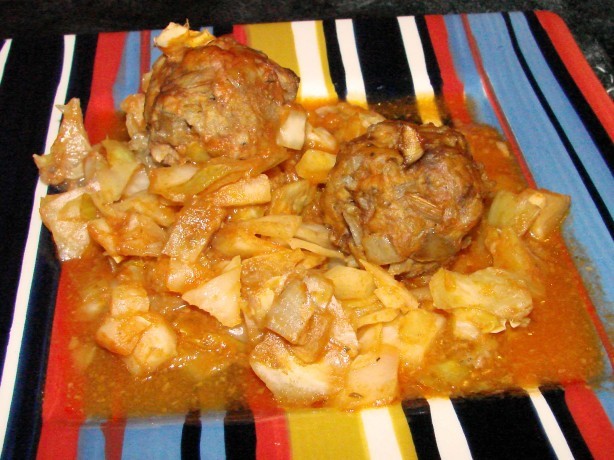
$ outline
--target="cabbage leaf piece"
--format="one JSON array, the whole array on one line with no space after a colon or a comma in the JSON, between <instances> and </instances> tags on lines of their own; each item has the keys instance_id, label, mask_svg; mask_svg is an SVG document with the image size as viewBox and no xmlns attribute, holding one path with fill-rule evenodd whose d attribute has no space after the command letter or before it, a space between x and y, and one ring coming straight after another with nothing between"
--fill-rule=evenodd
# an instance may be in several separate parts
<instances>
[{"instance_id":1,"label":"cabbage leaf piece","mask_svg":"<svg viewBox=\"0 0 614 460\"><path fill-rule=\"evenodd\" d=\"M57 107L62 111L63 116L58 135L47 155L33 155L34 160L39 170L41 178L46 184L59 185L66 181L76 181L84 177L83 160L91 149L88 137L83 124L83 117L79 99L73 98L65 105Z\"/></svg>"},{"instance_id":2,"label":"cabbage leaf piece","mask_svg":"<svg viewBox=\"0 0 614 460\"><path fill-rule=\"evenodd\" d=\"M322 358L313 363L305 363L291 352L286 341L274 333L267 333L262 341L255 347L250 356L250 364L253 370L272 392L277 399L288 404L311 404L329 399L342 388L349 364L349 356L344 350L338 347L331 347Z\"/></svg>"},{"instance_id":3,"label":"cabbage leaf piece","mask_svg":"<svg viewBox=\"0 0 614 460\"><path fill-rule=\"evenodd\" d=\"M40 212L43 223L52 233L60 260L64 261L81 257L91 240L88 230L88 216L83 216L83 203L86 196L84 188L78 188L70 191L58 194L45 196L41 200Z\"/></svg>"},{"instance_id":4,"label":"cabbage leaf piece","mask_svg":"<svg viewBox=\"0 0 614 460\"><path fill-rule=\"evenodd\" d=\"M532 310L533 303L530 291L524 282L507 270L489 267L468 275L451 271L441 268L433 276L429 285L435 308L450 311L454 316L455 310L459 310L459 318L462 318L462 326L466 326L466 322L474 323L475 327L485 333L495 333L504 329L507 322L513 327L528 324L528 316ZM493 316L495 321L484 321L485 314ZM468 313L477 310L474 322Z\"/></svg>"},{"instance_id":5,"label":"cabbage leaf piece","mask_svg":"<svg viewBox=\"0 0 614 460\"><path fill-rule=\"evenodd\" d=\"M236 256L222 273L195 288L183 293L182 298L191 304L209 313L213 316L223 325L227 327L235 327L242 323L241 314L241 307L243 302L241 296L241 262L240 257Z\"/></svg>"}]
</instances>

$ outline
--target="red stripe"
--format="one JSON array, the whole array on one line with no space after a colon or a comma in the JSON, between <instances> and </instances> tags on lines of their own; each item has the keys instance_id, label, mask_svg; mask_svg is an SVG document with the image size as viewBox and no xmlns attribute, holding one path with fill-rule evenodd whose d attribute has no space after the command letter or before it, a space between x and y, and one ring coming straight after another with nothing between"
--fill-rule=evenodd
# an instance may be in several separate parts
<instances>
[{"instance_id":1,"label":"red stripe","mask_svg":"<svg viewBox=\"0 0 614 460\"><path fill-rule=\"evenodd\" d=\"M439 15L427 15L425 18L431 40L438 63L443 81L443 86L442 90L445 103L454 122L465 124L471 123L472 118L467 109L465 98L464 86L458 77L454 66L453 59L448 46L448 35L444 17Z\"/></svg>"},{"instance_id":2,"label":"red stripe","mask_svg":"<svg viewBox=\"0 0 614 460\"><path fill-rule=\"evenodd\" d=\"M246 26L238 25L234 25L232 34L235 39L238 42L242 44L247 46L248 45L247 34L245 27Z\"/></svg>"},{"instance_id":3,"label":"red stripe","mask_svg":"<svg viewBox=\"0 0 614 460\"><path fill-rule=\"evenodd\" d=\"M292 458L291 451L288 422L286 414L277 404L274 399L272 394L253 373L247 380L246 391L246 396L250 409L253 413L256 433L256 459L266 459L289 460Z\"/></svg>"},{"instance_id":4,"label":"red stripe","mask_svg":"<svg viewBox=\"0 0 614 460\"><path fill-rule=\"evenodd\" d=\"M95 59L91 93L85 120L85 126L92 144L96 144L102 140L110 133L117 122L116 111L113 96L113 88L120 65L126 39L127 33L122 32L118 33L104 33L99 35Z\"/></svg>"},{"instance_id":5,"label":"red stripe","mask_svg":"<svg viewBox=\"0 0 614 460\"><path fill-rule=\"evenodd\" d=\"M37 460L56 460L58 459L69 460L77 458L77 450L80 427L80 423L71 423L56 421L50 422L43 423L43 428L38 446L37 455Z\"/></svg>"},{"instance_id":6,"label":"red stripe","mask_svg":"<svg viewBox=\"0 0 614 460\"><path fill-rule=\"evenodd\" d=\"M472 33L467 14L463 14L462 17L463 24L471 52L483 85L486 95L501 126L520 167L522 172L530 187L536 188L535 181L522 154L521 150L510 126L498 101L492 86L483 65L478 45Z\"/></svg>"},{"instance_id":7,"label":"red stripe","mask_svg":"<svg viewBox=\"0 0 614 460\"><path fill-rule=\"evenodd\" d=\"M610 98L601 83L592 70L563 20L556 14L544 11L536 12L537 17L567 69L585 98L602 124L612 140L614 140L614 103Z\"/></svg>"},{"instance_id":8,"label":"red stripe","mask_svg":"<svg viewBox=\"0 0 614 460\"><path fill-rule=\"evenodd\" d=\"M288 422L285 412L281 410L262 412L254 411L254 417L257 441L256 446L256 459L264 459L289 460L292 458L291 451Z\"/></svg>"},{"instance_id":9,"label":"red stripe","mask_svg":"<svg viewBox=\"0 0 614 460\"><path fill-rule=\"evenodd\" d=\"M105 438L105 460L121 460L122 456L123 443L126 424L126 419L122 418L108 420L101 424L101 429Z\"/></svg>"},{"instance_id":10,"label":"red stripe","mask_svg":"<svg viewBox=\"0 0 614 460\"><path fill-rule=\"evenodd\" d=\"M140 33L140 75L142 80L143 75L150 71L151 49L151 31L147 30Z\"/></svg>"},{"instance_id":11,"label":"red stripe","mask_svg":"<svg viewBox=\"0 0 614 460\"><path fill-rule=\"evenodd\" d=\"M565 386L565 401L589 449L596 460L605 459L611 459L614 454L614 429L607 415L593 391L582 383L577 383Z\"/></svg>"},{"instance_id":12,"label":"red stripe","mask_svg":"<svg viewBox=\"0 0 614 460\"><path fill-rule=\"evenodd\" d=\"M44 392L42 412L42 429L37 454L37 459L72 459L77 457L77 451L79 432L79 428L85 417L79 399L70 399L70 395L81 393L81 383L76 378L76 374L72 368L72 360L68 350L71 336L68 319L73 309L70 300L70 293L75 292L64 269L60 277L56 303ZM73 381L73 387L68 387L68 381Z\"/></svg>"}]
</instances>

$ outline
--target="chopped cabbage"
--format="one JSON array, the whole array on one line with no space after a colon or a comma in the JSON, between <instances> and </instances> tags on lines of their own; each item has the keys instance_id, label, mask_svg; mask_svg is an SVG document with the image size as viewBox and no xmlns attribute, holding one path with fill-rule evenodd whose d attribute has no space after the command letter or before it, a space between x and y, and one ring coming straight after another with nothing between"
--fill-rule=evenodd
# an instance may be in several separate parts
<instances>
[{"instance_id":1,"label":"chopped cabbage","mask_svg":"<svg viewBox=\"0 0 614 460\"><path fill-rule=\"evenodd\" d=\"M62 112L63 116L58 135L47 155L34 155L34 160L39 170L41 178L46 184L59 185L66 181L78 181L84 177L84 168L83 161L91 149L88 137L83 124L83 117L79 99L73 98L65 105L59 107Z\"/></svg>"},{"instance_id":2,"label":"chopped cabbage","mask_svg":"<svg viewBox=\"0 0 614 460\"><path fill-rule=\"evenodd\" d=\"M291 343L294 344L298 343L310 320L315 311L315 307L314 303L310 301L308 294L307 287L303 281L296 279L291 279L284 287L283 291L276 297L266 315L265 324L267 328L281 336Z\"/></svg>"},{"instance_id":3,"label":"chopped cabbage","mask_svg":"<svg viewBox=\"0 0 614 460\"><path fill-rule=\"evenodd\" d=\"M279 400L291 404L310 404L327 399L339 391L346 373L349 357L342 351L334 349L329 352L322 358L316 362L308 364L303 362L289 350L282 338L269 332L264 338L254 349L250 357L250 364L253 370Z\"/></svg>"},{"instance_id":4,"label":"chopped cabbage","mask_svg":"<svg viewBox=\"0 0 614 460\"><path fill-rule=\"evenodd\" d=\"M372 275L366 271L342 265L338 265L327 271L324 276L332 281L334 288L335 297L340 300L366 297L371 295L375 289L375 284Z\"/></svg>"},{"instance_id":5,"label":"chopped cabbage","mask_svg":"<svg viewBox=\"0 0 614 460\"><path fill-rule=\"evenodd\" d=\"M290 109L286 118L280 127L277 137L277 144L295 150L300 150L305 142L307 115L304 110Z\"/></svg>"},{"instance_id":6,"label":"chopped cabbage","mask_svg":"<svg viewBox=\"0 0 614 460\"><path fill-rule=\"evenodd\" d=\"M70 191L54 195L48 195L42 198L40 210L42 221L51 232L54 239L60 260L64 261L81 257L91 241L88 229L89 216L84 218L82 212L82 201L85 197L85 189L77 188Z\"/></svg>"},{"instance_id":7,"label":"chopped cabbage","mask_svg":"<svg viewBox=\"0 0 614 460\"><path fill-rule=\"evenodd\" d=\"M358 355L352 362L342 392L338 397L338 401L343 407L354 408L371 405L382 405L392 402L398 395L398 379L399 353L396 348L383 344L378 351Z\"/></svg>"},{"instance_id":8,"label":"chopped cabbage","mask_svg":"<svg viewBox=\"0 0 614 460\"><path fill-rule=\"evenodd\" d=\"M452 312L456 309L476 309L490 314L513 325L524 324L533 307L531 293L524 282L508 271L501 269L489 267L475 272L469 275L458 273L441 268L433 276L429 284L435 308Z\"/></svg>"},{"instance_id":9,"label":"chopped cabbage","mask_svg":"<svg viewBox=\"0 0 614 460\"><path fill-rule=\"evenodd\" d=\"M240 284L241 270L240 259L238 256L235 260L239 263L221 274L197 287L184 293L181 297L191 304L209 313L217 319L223 325L227 327L233 327L238 325L242 322L241 315L242 298L241 297L241 282Z\"/></svg>"},{"instance_id":10,"label":"chopped cabbage","mask_svg":"<svg viewBox=\"0 0 614 460\"><path fill-rule=\"evenodd\" d=\"M136 376L145 376L152 373L165 363L172 359L177 354L177 336L175 331L160 314L154 313L147 313L146 318L151 324L141 335L131 354L124 357L124 361L129 372Z\"/></svg>"}]
</instances>

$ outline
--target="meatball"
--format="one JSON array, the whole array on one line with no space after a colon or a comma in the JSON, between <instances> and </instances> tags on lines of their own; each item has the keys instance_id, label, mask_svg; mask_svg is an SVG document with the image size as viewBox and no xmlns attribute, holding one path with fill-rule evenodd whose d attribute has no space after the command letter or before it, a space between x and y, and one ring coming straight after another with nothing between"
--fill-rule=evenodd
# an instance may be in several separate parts
<instances>
[{"instance_id":1,"label":"meatball","mask_svg":"<svg viewBox=\"0 0 614 460\"><path fill-rule=\"evenodd\" d=\"M165 54L154 64L146 92L144 113L149 135L149 147L154 160L168 164L181 163L189 159L224 156L239 159L273 154L283 148L276 144L276 138L285 106L293 101L297 92L299 79L292 71L279 66L262 53L242 45L229 36L224 36L197 47L175 46L164 50Z\"/></svg>"},{"instance_id":2,"label":"meatball","mask_svg":"<svg viewBox=\"0 0 614 460\"><path fill-rule=\"evenodd\" d=\"M483 184L481 168L473 161L464 138L459 132L447 127L437 127L431 124L420 126L400 121L387 121L370 126L366 134L350 142L341 149L322 196L324 220L332 229L334 243L345 251L379 265L388 265L391 273L416 276L433 270L452 258L468 241L467 233L480 221L483 209Z\"/></svg>"}]
</instances>

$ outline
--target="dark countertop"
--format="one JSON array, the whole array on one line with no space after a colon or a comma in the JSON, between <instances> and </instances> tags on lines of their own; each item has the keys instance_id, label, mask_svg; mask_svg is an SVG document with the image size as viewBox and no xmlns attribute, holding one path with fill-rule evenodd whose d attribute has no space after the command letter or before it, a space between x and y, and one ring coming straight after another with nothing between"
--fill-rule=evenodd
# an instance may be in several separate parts
<instances>
[{"instance_id":1,"label":"dark countertop","mask_svg":"<svg viewBox=\"0 0 614 460\"><path fill-rule=\"evenodd\" d=\"M611 57L614 50L614 42L611 38L614 20L614 0L440 0L315 0L310 2L303 0L268 1L258 0L204 0L198 1L170 0L0 0L0 39L25 34L57 34L162 28L170 21L183 22L187 19L194 25L251 23L309 19L345 18L365 15L386 16L531 10L548 10L558 14L564 19L592 67L610 93L614 96L614 80Z\"/></svg>"}]
</instances>

